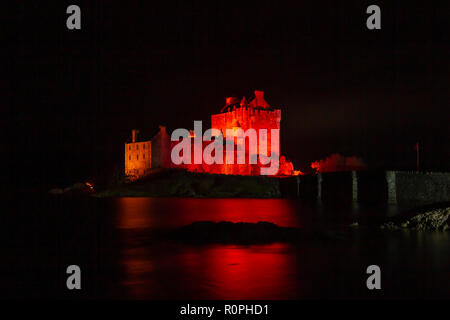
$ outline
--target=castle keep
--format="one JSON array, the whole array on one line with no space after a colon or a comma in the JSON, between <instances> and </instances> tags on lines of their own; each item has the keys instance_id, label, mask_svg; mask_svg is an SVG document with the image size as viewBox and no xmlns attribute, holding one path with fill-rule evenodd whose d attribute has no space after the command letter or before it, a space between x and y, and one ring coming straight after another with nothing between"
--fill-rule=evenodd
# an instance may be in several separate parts
<instances>
[{"instance_id":1,"label":"castle keep","mask_svg":"<svg viewBox=\"0 0 450 320\"><path fill-rule=\"evenodd\" d=\"M220 113L211 116L211 120L212 128L220 129L224 137L227 129L237 130L238 129L245 131L250 128L255 129L257 133L257 139L259 142L259 129L267 129L267 154L271 155L271 138L270 129L280 129L281 113L280 109L271 108L265 100L263 91L255 91L255 97L249 104L244 96L240 101L234 97L230 97L226 98L226 105L222 108ZM235 160L233 164L225 164L219 167L216 173L228 174L251 175L259 175L259 165L241 164L237 164ZM245 155L251 157L256 155L249 154L249 144L245 143Z\"/></svg>"},{"instance_id":2,"label":"castle keep","mask_svg":"<svg viewBox=\"0 0 450 320\"><path fill-rule=\"evenodd\" d=\"M189 171L219 174L252 175L260 175L261 163L253 164L247 163L238 165L236 160L233 164L227 164L225 158L222 164L215 164L209 165L205 163L195 164L192 160L190 164L174 165L171 160L171 150L180 141L171 141L164 126L160 126L159 132L149 141L136 142L137 129L132 131L132 143L125 143L125 174L133 180L140 178L148 174L151 168L181 168ZM218 114L211 115L211 127L220 130L225 137L227 129L236 130L241 128L244 132L251 128L256 130L259 142L259 129L267 129L267 155L271 155L271 129L280 129L281 115L281 110L270 106L265 100L263 91L254 91L255 97L248 103L245 97L241 99L234 97L227 97L225 104ZM286 160L284 156L279 156L279 170L277 175L294 175L294 170L292 163ZM257 154L250 154L248 139L245 144L245 154L246 160ZM194 133L191 133L191 146L194 147ZM202 142L202 151L205 146L211 142ZM281 143L278 135L278 143Z\"/></svg>"}]
</instances>

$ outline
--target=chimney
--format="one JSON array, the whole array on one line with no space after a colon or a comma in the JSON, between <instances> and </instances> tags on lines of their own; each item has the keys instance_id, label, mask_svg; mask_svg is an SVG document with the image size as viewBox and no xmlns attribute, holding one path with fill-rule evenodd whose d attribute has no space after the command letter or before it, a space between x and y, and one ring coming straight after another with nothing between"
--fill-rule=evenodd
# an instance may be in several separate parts
<instances>
[{"instance_id":1,"label":"chimney","mask_svg":"<svg viewBox=\"0 0 450 320\"><path fill-rule=\"evenodd\" d=\"M264 100L264 91L262 91L254 90L255 98L252 102L252 106L257 107L269 108L269 104Z\"/></svg>"},{"instance_id":2,"label":"chimney","mask_svg":"<svg viewBox=\"0 0 450 320\"><path fill-rule=\"evenodd\" d=\"M226 97L226 106L233 104L239 103L239 102L238 98L234 97Z\"/></svg>"},{"instance_id":3,"label":"chimney","mask_svg":"<svg viewBox=\"0 0 450 320\"><path fill-rule=\"evenodd\" d=\"M135 143L136 141L137 135L139 132L139 130L133 129L132 132L132 143Z\"/></svg>"},{"instance_id":4,"label":"chimney","mask_svg":"<svg viewBox=\"0 0 450 320\"><path fill-rule=\"evenodd\" d=\"M260 91L256 90L254 92L257 103L257 106L261 106L263 105L264 97L264 91Z\"/></svg>"},{"instance_id":5,"label":"chimney","mask_svg":"<svg viewBox=\"0 0 450 320\"><path fill-rule=\"evenodd\" d=\"M241 107L246 107L248 104L246 99L245 96L244 96L241 101L240 104Z\"/></svg>"}]
</instances>

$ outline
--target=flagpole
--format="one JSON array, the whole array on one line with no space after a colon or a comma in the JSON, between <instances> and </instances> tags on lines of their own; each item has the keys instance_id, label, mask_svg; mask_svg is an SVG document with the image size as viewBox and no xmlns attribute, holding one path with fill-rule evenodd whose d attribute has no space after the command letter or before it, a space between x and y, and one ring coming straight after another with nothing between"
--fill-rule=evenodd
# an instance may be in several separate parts
<instances>
[{"instance_id":1,"label":"flagpole","mask_svg":"<svg viewBox=\"0 0 450 320\"><path fill-rule=\"evenodd\" d=\"M419 156L419 151L420 153L419 148L419 144L417 141L416 146L417 162L417 171L420 171Z\"/></svg>"}]
</instances>

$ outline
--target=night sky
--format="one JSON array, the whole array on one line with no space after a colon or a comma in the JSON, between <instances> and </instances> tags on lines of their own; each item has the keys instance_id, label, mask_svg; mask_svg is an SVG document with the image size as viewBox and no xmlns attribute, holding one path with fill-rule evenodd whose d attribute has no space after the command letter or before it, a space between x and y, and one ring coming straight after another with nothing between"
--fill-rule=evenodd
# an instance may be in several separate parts
<instances>
[{"instance_id":1,"label":"night sky","mask_svg":"<svg viewBox=\"0 0 450 320\"><path fill-rule=\"evenodd\" d=\"M253 90L263 90L268 104L282 109L282 153L292 160L296 169L307 171L310 162L334 153L361 157L372 167L415 169L414 145L418 140L423 148L422 168L429 170L450 170L449 126L450 84L450 3L446 1L275 1L204 1L128 1L62 1L51 5L22 3L6 17L10 32L4 36L5 47L13 50L4 62L6 79L2 92L8 110L2 121L6 129L8 170L17 185L62 186L123 166L123 144L129 137L131 128L138 128L146 138L156 133L159 124L166 124L170 132L177 127L192 128L194 120L203 120L205 126L210 126L210 115L219 111L228 96L253 98ZM381 7L382 29L371 31L366 28L366 7L374 3ZM82 30L68 30L66 9L71 3L81 6Z\"/></svg>"}]
</instances>

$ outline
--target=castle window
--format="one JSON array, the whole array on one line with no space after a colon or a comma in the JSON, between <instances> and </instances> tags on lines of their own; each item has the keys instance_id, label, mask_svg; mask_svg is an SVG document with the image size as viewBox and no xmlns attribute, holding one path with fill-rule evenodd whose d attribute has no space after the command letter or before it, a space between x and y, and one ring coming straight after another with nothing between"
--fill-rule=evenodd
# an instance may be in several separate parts
<instances>
[{"instance_id":1,"label":"castle window","mask_svg":"<svg viewBox=\"0 0 450 320\"><path fill-rule=\"evenodd\" d=\"M145 154L143 154L143 159L145 159Z\"/></svg>"},{"instance_id":2,"label":"castle window","mask_svg":"<svg viewBox=\"0 0 450 320\"><path fill-rule=\"evenodd\" d=\"M145 149L145 143L143 146L143 149Z\"/></svg>"},{"instance_id":3,"label":"castle window","mask_svg":"<svg viewBox=\"0 0 450 320\"><path fill-rule=\"evenodd\" d=\"M136 144L136 150L140 149L139 148L139 146L140 145Z\"/></svg>"},{"instance_id":4,"label":"castle window","mask_svg":"<svg viewBox=\"0 0 450 320\"><path fill-rule=\"evenodd\" d=\"M136 158L137 156L137 160L139 160L139 155L137 154Z\"/></svg>"},{"instance_id":5,"label":"castle window","mask_svg":"<svg viewBox=\"0 0 450 320\"><path fill-rule=\"evenodd\" d=\"M129 150L131 150L131 145L129 145Z\"/></svg>"},{"instance_id":6,"label":"castle window","mask_svg":"<svg viewBox=\"0 0 450 320\"><path fill-rule=\"evenodd\" d=\"M129 155L129 160L131 160L131 155Z\"/></svg>"}]
</instances>

